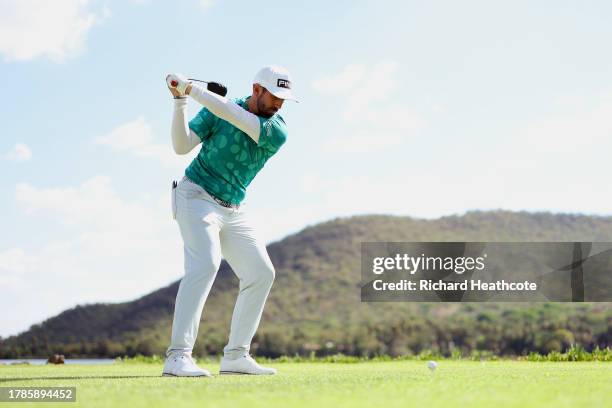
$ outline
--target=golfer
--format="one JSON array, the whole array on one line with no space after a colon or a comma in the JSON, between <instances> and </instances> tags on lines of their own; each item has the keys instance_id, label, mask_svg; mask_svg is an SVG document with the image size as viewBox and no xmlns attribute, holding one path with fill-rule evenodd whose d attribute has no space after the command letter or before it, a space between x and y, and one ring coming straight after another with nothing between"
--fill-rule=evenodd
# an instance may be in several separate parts
<instances>
[{"instance_id":1,"label":"golfer","mask_svg":"<svg viewBox=\"0 0 612 408\"><path fill-rule=\"evenodd\" d=\"M178 74L169 74L166 79L170 91L175 98L171 133L174 151L178 154L186 154L201 143L200 152L188 167L181 181L172 185L173 215L179 226L184 244L184 263L185 273L180 283L176 299L170 346L167 350L163 376L211 376L210 372L197 366L191 355L197 336L202 311L223 256L239 278L239 292L233 313L229 337L220 365L220 374L276 374L276 369L261 367L249 354L250 344L259 324L265 302L274 280L275 271L263 242L255 232L242 203L248 186L267 161L282 147L287 137L287 126L278 112L286 99L294 100L289 72L282 67L266 66L256 74L252 87L252 96L231 100L213 93ZM204 107L188 124L185 117L185 110L189 96Z\"/></svg>"}]
</instances>

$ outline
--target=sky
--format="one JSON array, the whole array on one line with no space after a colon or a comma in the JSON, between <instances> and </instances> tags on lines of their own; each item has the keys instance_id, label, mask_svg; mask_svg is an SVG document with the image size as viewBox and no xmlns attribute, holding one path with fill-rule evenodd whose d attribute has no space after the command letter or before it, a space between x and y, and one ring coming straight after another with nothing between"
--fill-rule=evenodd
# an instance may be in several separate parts
<instances>
[{"instance_id":1,"label":"sky","mask_svg":"<svg viewBox=\"0 0 612 408\"><path fill-rule=\"evenodd\" d=\"M176 1L0 0L0 72L2 96L0 118L0 336L14 335L76 304L128 301L182 278L182 242L170 208L171 180L179 179L199 148L182 157L173 153L169 131L173 102L163 80L170 71L226 84L232 99L248 95L256 70L270 63L287 67L300 103L286 102L281 111L290 132L286 143L249 186L246 201L261 236L270 243L324 220L360 214L394 214L428 219L475 210L500 209L610 215L612 162L609 158L612 145L612 3L604 1L310 1L306 2L195 0ZM191 99L187 114L194 116L200 107Z\"/></svg>"}]
</instances>

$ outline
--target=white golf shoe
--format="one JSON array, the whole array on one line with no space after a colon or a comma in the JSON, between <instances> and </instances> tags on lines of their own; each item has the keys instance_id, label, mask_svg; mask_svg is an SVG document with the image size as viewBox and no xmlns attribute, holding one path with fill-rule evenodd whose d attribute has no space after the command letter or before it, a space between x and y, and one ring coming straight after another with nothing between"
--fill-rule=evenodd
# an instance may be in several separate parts
<instances>
[{"instance_id":1,"label":"white golf shoe","mask_svg":"<svg viewBox=\"0 0 612 408\"><path fill-rule=\"evenodd\" d=\"M260 366L250 355L232 360L222 357L220 365L220 375L274 375L277 373L276 369L264 367Z\"/></svg>"},{"instance_id":2,"label":"white golf shoe","mask_svg":"<svg viewBox=\"0 0 612 408\"><path fill-rule=\"evenodd\" d=\"M204 369L199 368L196 364L190 353L179 351L172 351L170 355L166 358L162 376L191 377L210 377L211 373Z\"/></svg>"}]
</instances>

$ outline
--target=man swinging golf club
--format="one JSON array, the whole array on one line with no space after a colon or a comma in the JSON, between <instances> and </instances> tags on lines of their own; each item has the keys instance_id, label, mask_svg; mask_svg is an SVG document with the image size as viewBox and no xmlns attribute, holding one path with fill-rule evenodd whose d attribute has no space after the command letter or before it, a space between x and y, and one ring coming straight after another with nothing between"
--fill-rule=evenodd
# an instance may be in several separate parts
<instances>
[{"instance_id":1,"label":"man swinging golf club","mask_svg":"<svg viewBox=\"0 0 612 408\"><path fill-rule=\"evenodd\" d=\"M294 100L291 89L291 77L286 69L274 66L266 66L255 75L251 96L235 100L231 100L205 89L178 74L169 74L165 80L175 100L171 132L174 151L178 154L186 154L202 142L202 146L198 155L187 168L181 182L173 184L173 216L177 220L184 243L184 262L185 274L180 283L176 299L171 341L163 370L163 376L211 376L210 372L197 366L191 356L196 339L202 311L223 256L239 278L239 292L233 313L229 337L220 366L220 374L276 374L276 369L261 367L249 354L250 344L259 324L265 302L273 282L275 271L264 244L255 233L242 205L246 188L265 164L286 141L287 127L282 117L277 113L286 99ZM193 119L187 123L185 113L188 96L204 106Z\"/></svg>"}]
</instances>

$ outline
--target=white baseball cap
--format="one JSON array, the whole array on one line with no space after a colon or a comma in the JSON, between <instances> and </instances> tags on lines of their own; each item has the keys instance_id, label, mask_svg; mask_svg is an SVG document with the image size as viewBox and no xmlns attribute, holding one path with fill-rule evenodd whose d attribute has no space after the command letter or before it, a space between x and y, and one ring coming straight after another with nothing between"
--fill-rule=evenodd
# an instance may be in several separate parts
<instances>
[{"instance_id":1,"label":"white baseball cap","mask_svg":"<svg viewBox=\"0 0 612 408\"><path fill-rule=\"evenodd\" d=\"M276 97L283 99L291 100L298 102L296 98L293 96L292 89L292 82L290 74L287 69L279 66L265 66L256 75L253 82L259 84L265 88Z\"/></svg>"}]
</instances>

